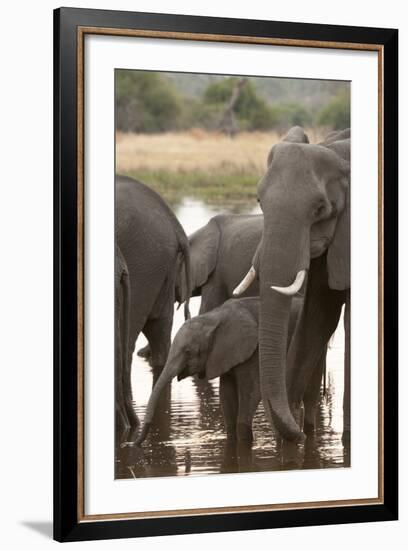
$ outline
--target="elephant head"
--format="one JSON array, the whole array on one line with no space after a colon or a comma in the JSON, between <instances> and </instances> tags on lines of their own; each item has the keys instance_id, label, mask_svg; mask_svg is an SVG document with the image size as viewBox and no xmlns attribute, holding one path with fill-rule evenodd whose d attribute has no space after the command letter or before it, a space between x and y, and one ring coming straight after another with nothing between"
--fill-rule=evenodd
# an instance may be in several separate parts
<instances>
[{"instance_id":1,"label":"elephant head","mask_svg":"<svg viewBox=\"0 0 408 550\"><path fill-rule=\"evenodd\" d=\"M147 436L161 392L177 375L178 381L195 374L200 378L212 379L220 376L250 358L257 348L258 342L258 306L259 302L257 298L244 298L240 300L230 300L212 311L193 318L184 323L174 338L165 367L153 388L147 407L143 427L136 444L141 444Z\"/></svg>"},{"instance_id":2,"label":"elephant head","mask_svg":"<svg viewBox=\"0 0 408 550\"><path fill-rule=\"evenodd\" d=\"M350 234L349 190L350 178L350 139L319 144L310 144L303 130L297 127L292 129L282 142L274 146L268 156L266 173L258 183L258 197L264 216L264 226L262 240L255 255L255 264L234 294L240 293L258 273L260 281L260 309L259 330L260 376L262 397L266 413L270 422L286 440L302 441L304 437L290 410L286 386L286 356L289 315L292 298L303 284L311 259L327 253L328 286L339 291L350 287Z\"/></svg>"}]
</instances>

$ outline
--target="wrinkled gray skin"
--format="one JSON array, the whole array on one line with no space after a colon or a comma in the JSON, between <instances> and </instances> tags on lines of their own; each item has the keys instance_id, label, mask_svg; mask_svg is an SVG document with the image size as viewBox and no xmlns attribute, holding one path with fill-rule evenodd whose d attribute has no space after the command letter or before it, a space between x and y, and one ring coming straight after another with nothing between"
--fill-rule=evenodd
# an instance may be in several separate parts
<instances>
[{"instance_id":1,"label":"wrinkled gray skin","mask_svg":"<svg viewBox=\"0 0 408 550\"><path fill-rule=\"evenodd\" d=\"M302 128L294 127L283 141L274 146L268 156L266 173L258 184L258 197L264 216L264 230L255 261L260 280L260 304L259 341L261 390L265 411L270 422L280 433L284 439L297 442L303 441L304 435L295 419L309 381L313 378L315 366L338 323L342 305L346 304L345 320L346 340L345 367L344 429L349 434L349 329L350 307L349 295L350 283L350 230L349 197L350 173L350 140L347 132L331 136L327 143L311 144ZM288 327L292 298L275 291L271 286L287 287L291 285L300 270L308 270L308 281L304 307L287 355Z\"/></svg>"},{"instance_id":2,"label":"wrinkled gray skin","mask_svg":"<svg viewBox=\"0 0 408 550\"><path fill-rule=\"evenodd\" d=\"M142 331L149 342L152 355L151 363L154 368L160 368L165 364L169 350L174 307L176 278L180 269L186 272L186 295L179 298L185 302L185 318L189 317L188 302L190 294L190 272L188 239L182 227L171 209L159 195L144 184L127 177L116 176L116 242L122 253L128 269L131 296L130 300L129 333L127 359L121 379L123 398L129 423L134 426L139 423L132 404L131 373L131 363L137 337Z\"/></svg>"},{"instance_id":3,"label":"wrinkled gray skin","mask_svg":"<svg viewBox=\"0 0 408 550\"><path fill-rule=\"evenodd\" d=\"M233 291L245 275L262 235L263 215L225 215L214 216L206 225L189 236L191 263L191 280L193 296L202 295L200 314L205 313L222 304L233 295ZM242 297L259 295L259 286L256 280L242 296Z\"/></svg>"},{"instance_id":4,"label":"wrinkled gray skin","mask_svg":"<svg viewBox=\"0 0 408 550\"><path fill-rule=\"evenodd\" d=\"M209 380L220 377L220 397L227 436L233 439L252 441L252 420L261 398L259 379L258 330L259 300L258 296L238 299L231 299L211 311L193 318L188 321L180 328L173 341L166 365L154 387L147 406L143 428L136 444L141 444L147 436L161 394L175 376L180 381L188 376L196 376ZM290 333L293 331L303 299L298 298L294 299L290 322Z\"/></svg>"},{"instance_id":5,"label":"wrinkled gray skin","mask_svg":"<svg viewBox=\"0 0 408 550\"><path fill-rule=\"evenodd\" d=\"M119 247L116 244L115 249L115 398L116 426L122 429L128 429L130 426L123 393L122 377L126 370L126 362L128 354L129 324L130 292L129 274L126 263Z\"/></svg>"},{"instance_id":6,"label":"wrinkled gray skin","mask_svg":"<svg viewBox=\"0 0 408 550\"><path fill-rule=\"evenodd\" d=\"M245 275L253 258L262 235L263 225L263 215L244 215L225 214L215 216L204 226L189 236L190 250L191 278L192 296L202 296L199 314L203 314L221 305L233 295L233 291ZM316 373L311 377L304 396L304 429L306 433L314 432L316 409L320 393L320 383L327 355L323 353L320 359L316 364ZM259 283L256 279L241 297L259 296ZM185 294L185 278L184 271L180 271L180 277L176 283L176 298L180 291ZM140 356L149 357L148 345L137 352Z\"/></svg>"},{"instance_id":7,"label":"wrinkled gray skin","mask_svg":"<svg viewBox=\"0 0 408 550\"><path fill-rule=\"evenodd\" d=\"M263 224L263 215L245 215L223 214L215 216L203 227L199 229L189 236L192 296L201 296L200 314L205 313L220 305L233 296L234 289L247 272L248 266L251 262L262 234ZM180 296L185 296L187 292L185 274L184 270L178 270L179 276L176 281L176 300L180 302ZM259 286L256 280L242 296L242 297L259 295ZM139 356L149 358L151 353L148 345L138 351Z\"/></svg>"},{"instance_id":8,"label":"wrinkled gray skin","mask_svg":"<svg viewBox=\"0 0 408 550\"><path fill-rule=\"evenodd\" d=\"M245 275L253 258L262 235L263 225L263 215L244 215L225 214L214 217L204 226L189 236L191 262L192 296L202 295L199 314L210 311L232 297L233 291ZM314 432L317 406L319 401L321 381L326 362L326 346L320 357L316 362L314 373L309 379L303 394L304 416L304 432L310 434ZM257 278L241 296L259 296L259 283Z\"/></svg>"}]
</instances>

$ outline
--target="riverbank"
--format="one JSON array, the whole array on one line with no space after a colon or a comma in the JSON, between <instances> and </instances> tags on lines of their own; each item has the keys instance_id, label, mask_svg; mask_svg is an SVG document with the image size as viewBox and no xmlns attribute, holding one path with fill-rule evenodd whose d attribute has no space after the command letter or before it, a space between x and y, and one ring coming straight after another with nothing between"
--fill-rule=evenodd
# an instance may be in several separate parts
<instances>
[{"instance_id":1,"label":"riverbank","mask_svg":"<svg viewBox=\"0 0 408 550\"><path fill-rule=\"evenodd\" d=\"M171 204L176 205L186 196L198 199L210 204L235 204L238 210L240 205L256 204L256 184L265 172L267 155L272 147L284 137L276 132L242 132L231 138L220 133L192 129L186 132L154 134L134 134L116 133L116 172L139 179L153 188ZM310 139L313 143L322 137L320 131L308 130Z\"/></svg>"}]
</instances>

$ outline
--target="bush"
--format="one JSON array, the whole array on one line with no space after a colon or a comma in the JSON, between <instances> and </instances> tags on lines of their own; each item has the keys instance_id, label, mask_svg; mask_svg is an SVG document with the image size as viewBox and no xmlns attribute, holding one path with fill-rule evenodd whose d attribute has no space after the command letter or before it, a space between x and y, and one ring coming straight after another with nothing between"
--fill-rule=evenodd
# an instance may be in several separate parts
<instances>
[{"instance_id":1,"label":"bush","mask_svg":"<svg viewBox=\"0 0 408 550\"><path fill-rule=\"evenodd\" d=\"M138 132L159 132L178 128L179 120L182 110L182 102L178 94L169 82L165 80L157 73L130 71L117 71L116 80L116 126L118 130Z\"/></svg>"},{"instance_id":2,"label":"bush","mask_svg":"<svg viewBox=\"0 0 408 550\"><path fill-rule=\"evenodd\" d=\"M275 126L281 131L286 131L293 126L307 126L311 124L312 118L309 111L301 104L294 102L282 102L271 108L275 121Z\"/></svg>"},{"instance_id":3,"label":"bush","mask_svg":"<svg viewBox=\"0 0 408 550\"><path fill-rule=\"evenodd\" d=\"M271 110L265 101L258 96L252 83L247 80L243 86L235 106L234 111L237 121L240 130L250 130L269 129L273 127L275 121ZM236 85L238 81L238 77L231 77L220 81L212 83L208 86L204 93L203 100L203 111L209 110L213 115L213 122L218 123ZM218 120L215 120L215 113L218 113Z\"/></svg>"},{"instance_id":4,"label":"bush","mask_svg":"<svg viewBox=\"0 0 408 550\"><path fill-rule=\"evenodd\" d=\"M350 95L346 92L342 92L338 94L320 110L317 116L317 125L328 127L334 130L338 130L350 127Z\"/></svg>"}]
</instances>

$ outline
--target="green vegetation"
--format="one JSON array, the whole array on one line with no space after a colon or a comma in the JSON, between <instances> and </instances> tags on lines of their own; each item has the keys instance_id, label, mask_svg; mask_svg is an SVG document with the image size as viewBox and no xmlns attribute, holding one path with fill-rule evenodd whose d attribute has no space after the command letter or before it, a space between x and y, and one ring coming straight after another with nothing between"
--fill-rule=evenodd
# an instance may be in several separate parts
<instances>
[{"instance_id":1,"label":"green vegetation","mask_svg":"<svg viewBox=\"0 0 408 550\"><path fill-rule=\"evenodd\" d=\"M221 205L230 204L234 211L238 211L242 208L246 208L250 205L256 206L256 184L259 178L258 174L252 174L241 171L226 173L213 171L199 172L174 172L163 170L141 170L134 172L128 172L127 175L143 182L155 190L172 206L176 206L186 197L202 200L205 204Z\"/></svg>"},{"instance_id":2,"label":"green vegetation","mask_svg":"<svg viewBox=\"0 0 408 550\"><path fill-rule=\"evenodd\" d=\"M170 83L165 80L159 73L138 71L123 70L116 73L116 125L118 129L129 132L161 132L178 128L178 121L182 111L182 101L180 96Z\"/></svg>"},{"instance_id":3,"label":"green vegetation","mask_svg":"<svg viewBox=\"0 0 408 550\"><path fill-rule=\"evenodd\" d=\"M313 123L313 116L303 105L295 102L283 102L271 108L271 109L276 122L276 126L282 131L286 131L291 127L297 125L306 127Z\"/></svg>"},{"instance_id":4,"label":"green vegetation","mask_svg":"<svg viewBox=\"0 0 408 550\"><path fill-rule=\"evenodd\" d=\"M338 130L350 127L350 98L348 93L340 92L328 103L321 110L318 114L317 119L318 125L328 127L334 130Z\"/></svg>"},{"instance_id":5,"label":"green vegetation","mask_svg":"<svg viewBox=\"0 0 408 550\"><path fill-rule=\"evenodd\" d=\"M234 77L122 70L116 70L116 129L124 132L155 133L200 128L211 131L219 128L220 121L239 77ZM349 84L344 82L314 81L291 79L256 77L248 77L234 107L234 112L238 131L276 130L282 133L294 125L311 126L322 126L332 129L347 128L350 124L350 107Z\"/></svg>"},{"instance_id":6,"label":"green vegetation","mask_svg":"<svg viewBox=\"0 0 408 550\"><path fill-rule=\"evenodd\" d=\"M240 130L262 130L274 127L276 122L273 115L272 111L268 106L266 101L258 96L253 84L248 79L243 86L234 110L239 126ZM224 79L210 84L206 89L203 96L203 101L206 106L211 106L217 109L220 117L231 96L238 80L240 80L236 77L229 77Z\"/></svg>"}]
</instances>

